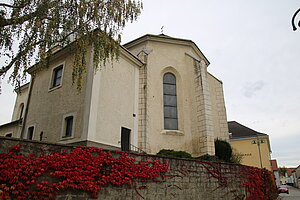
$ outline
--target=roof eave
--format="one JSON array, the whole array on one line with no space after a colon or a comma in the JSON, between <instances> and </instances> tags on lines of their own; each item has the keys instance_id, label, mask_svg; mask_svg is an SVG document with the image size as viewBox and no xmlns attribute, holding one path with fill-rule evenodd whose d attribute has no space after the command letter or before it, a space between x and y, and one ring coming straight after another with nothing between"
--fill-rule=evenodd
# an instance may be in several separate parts
<instances>
[{"instance_id":1,"label":"roof eave","mask_svg":"<svg viewBox=\"0 0 300 200\"><path fill-rule=\"evenodd\" d=\"M200 57L202 57L205 61L207 65L207 67L210 63L209 61L202 52L196 44L191 40L183 39L179 38L175 38L164 35L157 35L147 34L145 35L140 37L127 43L123 45L126 48L130 48L139 44L146 41L157 41L162 42L179 44L191 46L194 50L194 51L198 53Z\"/></svg>"}]
</instances>

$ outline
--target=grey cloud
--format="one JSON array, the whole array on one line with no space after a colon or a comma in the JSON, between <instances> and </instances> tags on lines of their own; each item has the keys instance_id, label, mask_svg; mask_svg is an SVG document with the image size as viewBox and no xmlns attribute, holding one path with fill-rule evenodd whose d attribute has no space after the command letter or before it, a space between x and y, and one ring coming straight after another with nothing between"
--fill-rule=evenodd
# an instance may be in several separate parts
<instances>
[{"instance_id":1,"label":"grey cloud","mask_svg":"<svg viewBox=\"0 0 300 200\"><path fill-rule=\"evenodd\" d=\"M253 83L245 83L247 84L243 87L244 93L244 95L249 98L253 97L255 94L265 86L265 82L263 81L257 81Z\"/></svg>"}]
</instances>

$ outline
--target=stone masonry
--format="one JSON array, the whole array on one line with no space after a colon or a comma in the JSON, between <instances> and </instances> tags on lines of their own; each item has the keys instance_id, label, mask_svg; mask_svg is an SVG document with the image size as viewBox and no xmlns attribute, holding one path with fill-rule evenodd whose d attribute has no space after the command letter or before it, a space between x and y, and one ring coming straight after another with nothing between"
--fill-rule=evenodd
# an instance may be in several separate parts
<instances>
[{"instance_id":1,"label":"stone masonry","mask_svg":"<svg viewBox=\"0 0 300 200\"><path fill-rule=\"evenodd\" d=\"M196 97L197 111L197 119L198 125L196 129L194 134L199 134L200 154L204 154L208 153L209 155L213 155L215 154L214 147L214 136L213 129L212 112L210 96L208 83L207 78L207 67L204 61L203 60L199 62L195 60L194 62L195 66L195 76L196 74L195 80L196 86L195 91L197 95Z\"/></svg>"},{"instance_id":2,"label":"stone masonry","mask_svg":"<svg viewBox=\"0 0 300 200\"><path fill-rule=\"evenodd\" d=\"M243 199L247 196L244 187L241 187L243 179L240 175L242 168L240 165L227 164L221 163L215 163L203 161L183 159L174 159L148 155L131 154L137 161L142 160L144 161L149 160L159 159L161 163L168 163L169 169L165 176L161 182L154 181L152 180L143 182L139 180L134 180L132 189L127 184L120 187L113 186L111 185L103 186L99 192L98 199L107 200L131 200L136 199L161 200L159 199L170 200L179 199L198 200L205 199L214 200L224 199L228 200L235 199ZM1 137L0 140L0 153L7 153L9 148L13 145L20 144L22 155L28 155L31 153L38 155L41 153L47 154L59 151L72 149L72 146L46 143ZM60 192L56 197L56 199L63 200L84 200L91 199L90 194L79 190L69 190ZM216 172L218 172L220 176L216 176Z\"/></svg>"},{"instance_id":3,"label":"stone masonry","mask_svg":"<svg viewBox=\"0 0 300 200\"><path fill-rule=\"evenodd\" d=\"M139 69L139 103L138 107L139 111L139 115L138 136L139 139L138 144L138 148L142 149L143 151L147 151L147 146L146 148L147 140L146 134L147 130L147 65L145 64L144 66ZM145 52L143 51L142 50L138 56L140 60L144 63L147 63L147 56Z\"/></svg>"}]
</instances>

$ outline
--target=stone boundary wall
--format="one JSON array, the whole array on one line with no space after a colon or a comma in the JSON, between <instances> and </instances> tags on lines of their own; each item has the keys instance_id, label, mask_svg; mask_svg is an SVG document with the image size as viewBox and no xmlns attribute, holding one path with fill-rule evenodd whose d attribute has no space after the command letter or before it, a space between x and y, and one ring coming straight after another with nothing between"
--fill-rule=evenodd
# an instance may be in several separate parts
<instances>
[{"instance_id":1,"label":"stone boundary wall","mask_svg":"<svg viewBox=\"0 0 300 200\"><path fill-rule=\"evenodd\" d=\"M244 187L240 186L244 183L243 177L241 173L246 166L232 164L218 163L185 159L173 159L149 155L135 154L129 154L129 156L135 158L137 161L158 160L162 163L168 163L169 167L161 181L147 180L143 182L140 180L134 180L132 187L128 185L123 185L119 187L111 185L103 186L99 192L98 199L111 200L123 200L141 199L158 200L165 199L196 200L203 199L207 200L222 199L246 199L247 194ZM8 153L10 147L20 144L22 148L20 152L23 156L27 156L31 153L38 155L42 153L45 155L64 150L69 151L74 147L67 145L61 145L57 144L0 137L0 153ZM78 200L91 199L90 194L79 190L68 190L57 193L56 199L63 200L67 200L74 199ZM114 156L117 152L111 151Z\"/></svg>"}]
</instances>

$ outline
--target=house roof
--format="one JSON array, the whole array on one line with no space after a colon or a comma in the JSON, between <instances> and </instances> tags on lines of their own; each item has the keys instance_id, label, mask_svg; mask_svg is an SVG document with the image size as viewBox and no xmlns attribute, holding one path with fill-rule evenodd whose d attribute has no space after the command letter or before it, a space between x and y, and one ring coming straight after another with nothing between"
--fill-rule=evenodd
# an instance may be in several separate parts
<instances>
[{"instance_id":1,"label":"house roof","mask_svg":"<svg viewBox=\"0 0 300 200\"><path fill-rule=\"evenodd\" d=\"M291 176L292 174L296 169L297 168L287 168L287 172L286 172L288 176Z\"/></svg>"},{"instance_id":2,"label":"house roof","mask_svg":"<svg viewBox=\"0 0 300 200\"><path fill-rule=\"evenodd\" d=\"M26 83L15 89L15 91L16 93L20 93L29 87L29 83L30 82Z\"/></svg>"},{"instance_id":3,"label":"house roof","mask_svg":"<svg viewBox=\"0 0 300 200\"><path fill-rule=\"evenodd\" d=\"M163 34L157 35L147 34L143 36L142 36L127 43L123 45L125 48L129 48L136 45L148 40L153 41L157 41L169 43L186 45L191 46L204 60L207 64L208 66L210 63L208 60L199 48L192 40L177 38L171 37L167 35Z\"/></svg>"},{"instance_id":4,"label":"house roof","mask_svg":"<svg viewBox=\"0 0 300 200\"><path fill-rule=\"evenodd\" d=\"M268 136L267 134L261 133L247 127L235 121L229 121L228 123L229 133L231 134L230 138L233 139L244 138L251 137L264 136Z\"/></svg>"},{"instance_id":5,"label":"house roof","mask_svg":"<svg viewBox=\"0 0 300 200\"><path fill-rule=\"evenodd\" d=\"M7 123L0 125L0 128L8 127L9 126L13 126L21 123L22 121L22 119L20 119Z\"/></svg>"},{"instance_id":6,"label":"house roof","mask_svg":"<svg viewBox=\"0 0 300 200\"><path fill-rule=\"evenodd\" d=\"M277 160L275 159L273 160L271 160L271 166L273 171L278 171L278 169Z\"/></svg>"}]
</instances>

